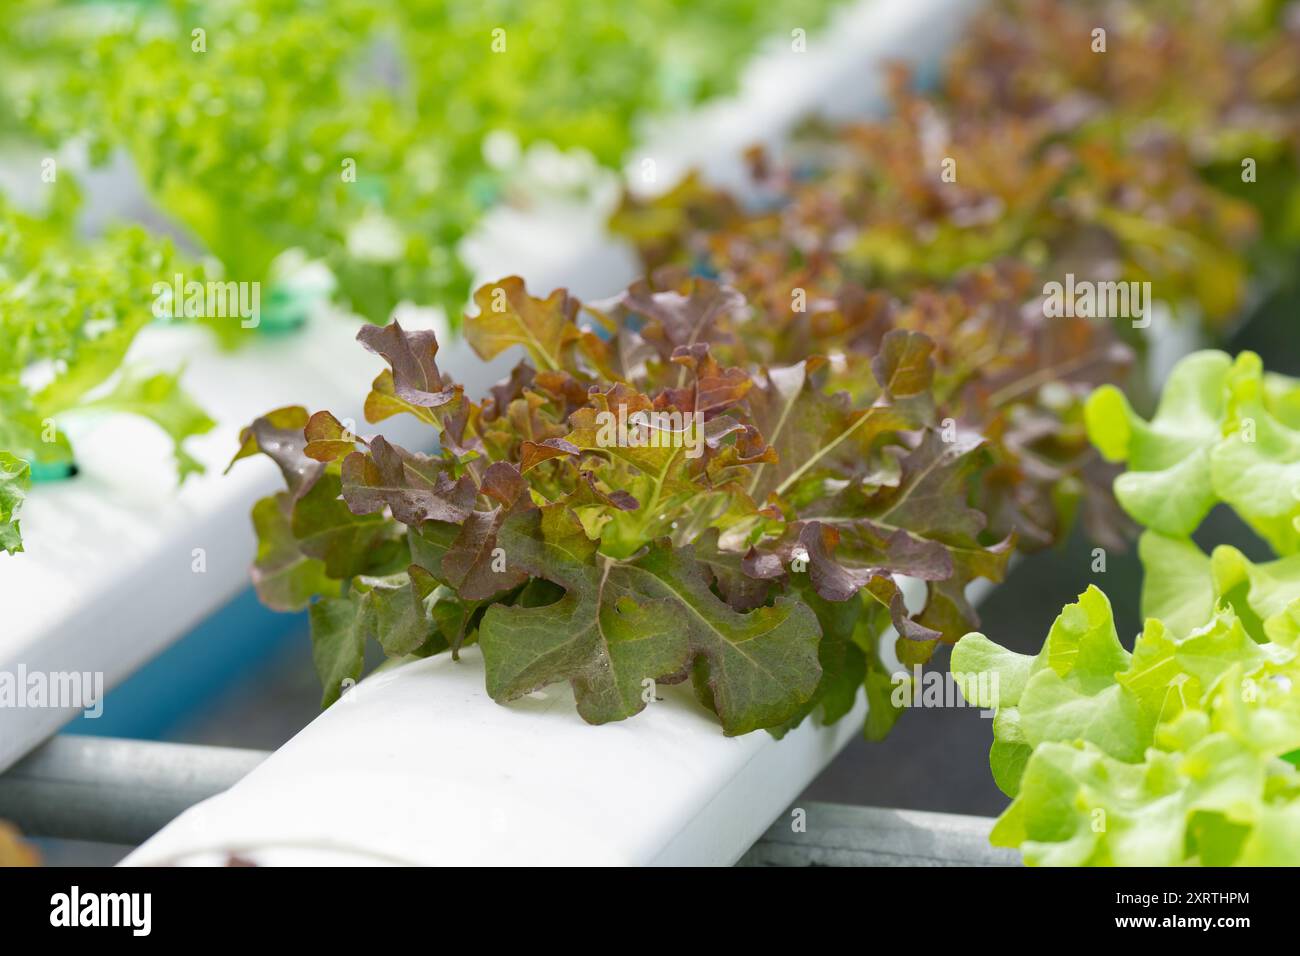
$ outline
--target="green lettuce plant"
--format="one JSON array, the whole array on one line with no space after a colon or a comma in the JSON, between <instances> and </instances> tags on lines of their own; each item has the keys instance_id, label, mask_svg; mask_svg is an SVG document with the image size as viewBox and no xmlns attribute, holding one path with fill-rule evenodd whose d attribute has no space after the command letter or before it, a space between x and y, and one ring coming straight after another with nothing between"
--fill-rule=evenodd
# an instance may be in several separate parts
<instances>
[{"instance_id":1,"label":"green lettuce plant","mask_svg":"<svg viewBox=\"0 0 1300 956\"><path fill-rule=\"evenodd\" d=\"M973 703L997 708L990 762L998 785L1014 800L995 825L991 838L995 845L1020 848L1027 863L1038 865L1295 865L1300 859L1300 666L1295 646L1254 640L1230 605L1224 605L1199 627L1179 637L1157 618L1149 618L1130 655L1119 642L1109 603L1102 592L1092 587L1059 616L1038 656L1009 652L978 633L967 636L954 648L952 666L958 674L997 674L997 696L970 694Z\"/></svg>"},{"instance_id":2,"label":"green lettuce plant","mask_svg":"<svg viewBox=\"0 0 1300 956\"><path fill-rule=\"evenodd\" d=\"M1103 454L1130 467L1114 488L1121 507L1147 528L1139 544L1144 573L1142 609L1147 622L1130 655L1120 644L1108 601L1093 587L1059 617L1037 657L1008 652L978 633L965 636L954 649L951 666L955 674L997 674L997 692L971 690L982 706L997 708L990 761L996 783L1014 800L993 831L994 844L1020 847L1027 862L1054 865L1296 864L1300 859L1300 569L1296 536L1300 520L1300 420L1295 413L1300 381L1266 373L1254 353L1201 352L1186 357L1173 371L1153 419L1144 421L1113 386L1099 388L1085 406L1089 433ZM1212 507L1227 504L1275 550L1276 560L1255 564L1236 548L1220 546L1207 556L1191 537Z\"/></svg>"},{"instance_id":3,"label":"green lettuce plant","mask_svg":"<svg viewBox=\"0 0 1300 956\"><path fill-rule=\"evenodd\" d=\"M73 464L73 452L61 425L73 416L124 412L152 420L172 439L179 478L203 469L184 447L185 438L209 431L215 423L180 389L179 373L159 372L123 364L133 339L154 317L154 283L172 273L177 259L169 242L152 238L138 227L122 228L91 242L74 237L77 192L65 178L54 195L53 207L45 215L21 212L0 196L0 338L6 345L0 356L0 547L11 554L22 549L16 516L32 472L47 476L66 474Z\"/></svg>"}]
</instances>

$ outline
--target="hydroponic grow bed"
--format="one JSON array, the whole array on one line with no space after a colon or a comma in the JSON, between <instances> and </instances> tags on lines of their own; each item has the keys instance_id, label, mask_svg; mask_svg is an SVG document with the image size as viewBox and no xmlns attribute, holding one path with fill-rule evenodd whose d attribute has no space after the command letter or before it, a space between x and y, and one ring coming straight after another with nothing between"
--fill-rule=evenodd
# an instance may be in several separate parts
<instances>
[{"instance_id":1,"label":"hydroponic grow bed","mask_svg":"<svg viewBox=\"0 0 1300 956\"><path fill-rule=\"evenodd\" d=\"M1294 251L1288 134L1295 129L1294 29L1243 10L1184 3L1176 10L1081 13L1040 0L980 19L929 94L897 70L888 81L890 112L877 123L789 128L822 95L853 114L834 55L781 72L782 108L757 125L752 100L651 129L630 170L651 186L691 157L722 155L730 190L687 177L670 191L632 189L610 221L634 245L649 276L598 302L551 290L566 275L601 295L623 261L566 206L530 220L551 267L481 285L458 349L408 323L364 328L348 359L334 330L307 349L270 341L229 361L198 354L193 390L222 410L218 431L193 445L210 465L216 436L279 465L284 491L241 462L239 484L191 483L151 534L135 536L78 602L35 614L13 655L49 670L75 658L121 675L231 589L231 490L271 492L253 508L259 536L253 579L268 606L308 610L327 711L232 790L189 811L133 855L132 862L734 862L864 719L868 739L882 738L910 706L954 706L896 699L898 673L955 644L951 676L972 704L995 712L992 775L1013 802L992 839L1045 863L1286 862L1292 843L1300 729L1294 704L1296 507L1287 492L1300 450L1300 385L1265 372L1252 354L1197 353L1178 362L1154 416L1136 414L1117 384L1145 411L1196 320L1218 337ZM1093 587L1062 612L1038 657L1016 655L976 633L975 595L1004 576L1011 557L1061 543L1079 520L1094 541L1093 575L1141 524L1147 625L1130 655L1107 600ZM866 6L840 20L893 51L967 5ZM78 650L92 614L159 610L144 585L165 587L175 606L136 639ZM132 526L158 469L116 441L102 457ZM1280 557L1268 564L1211 541L1202 520L1215 505L1229 505ZM489 278L526 269L501 237L526 221L503 213L468 250ZM23 594L57 595L70 555L35 548ZM79 499L39 490L22 520L55 524ZM427 800L481 810L450 835L428 826ZM75 708L18 722L14 757ZM100 515L92 532L107 555L124 529ZM424 431L377 434L368 427L410 414ZM717 141L779 140L774 151L711 150ZM371 640L393 661L359 684ZM578 239L596 243L610 271L594 278ZM214 542L190 547L182 568L175 539L191 532ZM1153 379L1127 378L1136 350ZM338 823L358 803L384 812ZM262 404L227 401L232 383ZM94 440L77 445L93 477ZM1250 190L1262 172L1276 201Z\"/></svg>"}]
</instances>

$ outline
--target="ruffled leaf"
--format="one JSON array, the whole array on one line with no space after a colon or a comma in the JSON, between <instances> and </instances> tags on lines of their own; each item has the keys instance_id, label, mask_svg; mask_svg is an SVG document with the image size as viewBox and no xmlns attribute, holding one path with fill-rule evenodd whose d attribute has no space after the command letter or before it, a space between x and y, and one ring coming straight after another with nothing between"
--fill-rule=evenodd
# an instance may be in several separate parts
<instances>
[{"instance_id":1,"label":"ruffled leaf","mask_svg":"<svg viewBox=\"0 0 1300 956\"><path fill-rule=\"evenodd\" d=\"M1137 416L1122 393L1112 386L1104 386L1092 394L1085 409L1089 436L1109 462L1127 462L1128 471L1115 480L1115 494L1129 515L1145 526L1168 535L1188 536L1197 528L1216 501L1210 473L1210 452L1221 437L1226 415L1226 386L1233 362L1221 352L1200 352L1182 359L1172 371L1154 418L1149 423Z\"/></svg>"},{"instance_id":2,"label":"ruffled leaf","mask_svg":"<svg viewBox=\"0 0 1300 956\"><path fill-rule=\"evenodd\" d=\"M954 648L954 673L996 675L997 683L979 682L996 691L973 703L997 707L991 763L999 785L1015 799L992 831L996 845L1020 847L1027 863L1042 865L1223 865L1300 859L1300 843L1265 844L1282 834L1300 799L1300 771L1286 759L1300 744L1300 660L1293 649L1253 640L1231 609L1221 608L1207 625L1182 636L1151 618L1130 656L1118 645L1108 602L1094 587L1060 616L1041 653L1033 658L1002 650L977 633L966 637Z\"/></svg>"},{"instance_id":3,"label":"ruffled leaf","mask_svg":"<svg viewBox=\"0 0 1300 956\"><path fill-rule=\"evenodd\" d=\"M0 548L10 555L23 551L18 516L30 485L30 469L28 463L6 452L0 451Z\"/></svg>"}]
</instances>

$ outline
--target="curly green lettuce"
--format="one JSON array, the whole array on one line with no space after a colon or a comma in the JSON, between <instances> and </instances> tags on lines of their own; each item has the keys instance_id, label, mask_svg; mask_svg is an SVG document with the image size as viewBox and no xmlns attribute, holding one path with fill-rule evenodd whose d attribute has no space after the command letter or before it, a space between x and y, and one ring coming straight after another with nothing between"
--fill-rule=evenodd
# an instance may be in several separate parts
<instances>
[{"instance_id":1,"label":"curly green lettuce","mask_svg":"<svg viewBox=\"0 0 1300 956\"><path fill-rule=\"evenodd\" d=\"M74 238L77 192L65 178L56 192L51 210L43 215L20 212L0 196L0 340L6 344L0 352L0 453L29 466L21 475L63 475L73 466L73 450L61 426L72 416L124 412L154 421L172 440L179 477L203 470L184 447L186 439L209 431L215 424L179 386L179 373L150 371L124 364L132 341L154 318L154 285L176 272L177 259L169 241L152 238L138 227L122 228L91 242ZM3 547L11 553L21 549L14 499L2 509ZM18 494L16 473L6 480L6 498Z\"/></svg>"},{"instance_id":2,"label":"curly green lettuce","mask_svg":"<svg viewBox=\"0 0 1300 956\"><path fill-rule=\"evenodd\" d=\"M8 30L0 33L0 130L7 125L51 144L86 139L95 159L120 149L130 155L157 204L222 264L228 280L268 283L279 253L298 248L332 267L338 302L380 324L402 300L443 307L454 322L469 295L470 274L455 252L458 243L511 186L511 164L489 161L494 138L524 149L541 141L582 150L612 168L627 158L640 116L683 108L731 88L741 66L764 39L818 26L837 1L657 0L594 5L573 0L418 0L379 4L366 0L167 0L150 4L88 5L67 0L18 0L5 10Z\"/></svg>"},{"instance_id":3,"label":"curly green lettuce","mask_svg":"<svg viewBox=\"0 0 1300 956\"><path fill-rule=\"evenodd\" d=\"M978 633L967 635L954 649L951 668L960 675L989 674L989 680L960 683L974 704L996 708L991 764L998 787L1014 798L991 832L994 845L1019 848L1030 865L1296 865L1300 860L1300 662L1295 645L1254 640L1230 606L1220 606L1206 623L1181 637L1152 617L1129 654L1119 642L1109 600L1094 586L1060 614L1038 656L1011 653Z\"/></svg>"},{"instance_id":4,"label":"curly green lettuce","mask_svg":"<svg viewBox=\"0 0 1300 956\"><path fill-rule=\"evenodd\" d=\"M1085 407L1085 419L1092 442L1108 461L1127 464L1128 471L1116 479L1114 489L1118 501L1129 515L1144 526L1171 535L1191 535L1218 500L1211 479L1211 452L1222 438L1228 412L1227 380L1235 365L1228 354L1205 350L1182 359L1172 371L1154 416L1148 423L1133 410L1126 396L1115 386L1102 386L1092 394Z\"/></svg>"},{"instance_id":5,"label":"curly green lettuce","mask_svg":"<svg viewBox=\"0 0 1300 956\"><path fill-rule=\"evenodd\" d=\"M6 452L0 451L0 546L6 553L13 554L23 550L18 519L18 515L30 485L30 467L27 463Z\"/></svg>"},{"instance_id":6,"label":"curly green lettuce","mask_svg":"<svg viewBox=\"0 0 1300 956\"><path fill-rule=\"evenodd\" d=\"M1055 865L1300 864L1300 567L1297 531L1300 514L1300 436L1295 406L1300 382L1264 372L1259 356L1206 351L1188 356L1174 368L1152 420L1140 418L1115 387L1099 387L1084 406L1089 436L1107 458L1130 467L1114 484L1121 507L1147 528L1138 547L1145 574L1141 607L1147 622L1130 655L1119 642L1109 601L1092 587L1058 617L1039 656L1009 652L977 633L964 636L951 655L953 673L996 675L996 681L961 682L983 706L996 708L990 763L997 785L1015 799L992 831L995 844L1020 847L1028 863ZM1276 559L1255 563L1235 547L1220 545L1207 555L1191 537L1211 509L1221 503L1230 507L1275 549Z\"/></svg>"}]
</instances>

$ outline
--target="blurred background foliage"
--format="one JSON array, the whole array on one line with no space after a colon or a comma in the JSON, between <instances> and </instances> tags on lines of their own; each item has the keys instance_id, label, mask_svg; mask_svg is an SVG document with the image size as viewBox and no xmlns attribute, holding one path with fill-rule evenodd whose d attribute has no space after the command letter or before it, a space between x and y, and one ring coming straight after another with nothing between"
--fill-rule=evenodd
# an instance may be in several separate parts
<instances>
[{"instance_id":1,"label":"blurred background foliage","mask_svg":"<svg viewBox=\"0 0 1300 956\"><path fill-rule=\"evenodd\" d=\"M455 247L504 190L503 172L484 159L485 139L496 133L506 153L543 141L584 149L609 167L624 159L641 117L685 107L730 89L742 64L765 39L818 26L835 0L654 0L593 4L567 0L195 0L71 2L67 0L11 0L0 29L0 131L51 146L76 141L99 163L119 150L130 156L157 205L236 281L265 281L276 255L295 247L331 266L340 302L374 322L384 322L399 301L444 306L453 323L468 298L469 276Z\"/></svg>"}]
</instances>

